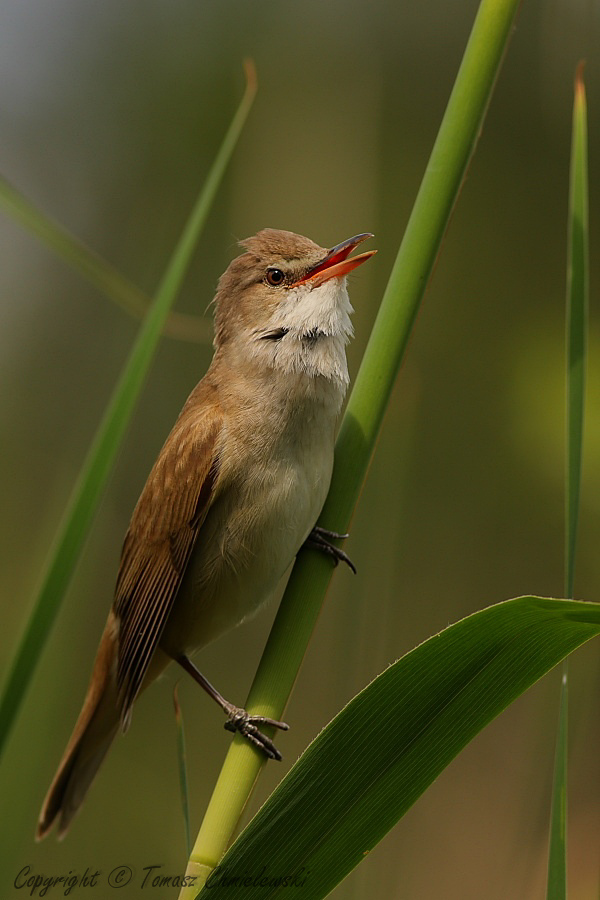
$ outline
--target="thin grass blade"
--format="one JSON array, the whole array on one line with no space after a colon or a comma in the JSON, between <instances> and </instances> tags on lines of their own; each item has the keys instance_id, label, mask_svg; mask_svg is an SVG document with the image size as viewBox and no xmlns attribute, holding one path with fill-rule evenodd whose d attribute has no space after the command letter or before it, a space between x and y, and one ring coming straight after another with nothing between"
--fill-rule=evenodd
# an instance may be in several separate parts
<instances>
[{"instance_id":1,"label":"thin grass blade","mask_svg":"<svg viewBox=\"0 0 600 900\"><path fill-rule=\"evenodd\" d=\"M181 800L184 820L186 844L186 850L188 858L192 848L189 809L189 798L185 741L185 736L183 718L178 698L177 685L175 685L173 692L173 696L175 716L177 732L177 750Z\"/></svg>"},{"instance_id":2,"label":"thin grass blade","mask_svg":"<svg viewBox=\"0 0 600 900\"><path fill-rule=\"evenodd\" d=\"M568 223L567 292L566 313L566 391L567 401L566 434L565 513L565 595L572 599L574 592L574 574L580 499L583 446L588 317L588 196L587 173L587 115L582 63L576 71L572 129ZM568 686L568 660L564 663L554 771L548 866L547 900L567 900L567 801L568 723L567 708Z\"/></svg>"},{"instance_id":3,"label":"thin grass blade","mask_svg":"<svg viewBox=\"0 0 600 900\"><path fill-rule=\"evenodd\" d=\"M564 670L561 685L560 704L554 768L548 872L547 900L567 900L567 846L566 842L567 798L568 725L568 673Z\"/></svg>"},{"instance_id":4,"label":"thin grass blade","mask_svg":"<svg viewBox=\"0 0 600 900\"><path fill-rule=\"evenodd\" d=\"M579 64L576 74L572 137L569 203L567 285L567 450L566 493L566 596L573 597L575 556L580 501L585 395L589 289L587 133L587 117L585 87L583 79L583 64Z\"/></svg>"},{"instance_id":5,"label":"thin grass blade","mask_svg":"<svg viewBox=\"0 0 600 900\"><path fill-rule=\"evenodd\" d=\"M322 899L353 869L396 823L458 753L477 734L508 705L574 649L600 633L600 605L523 596L477 612L434 636L396 662L355 697L316 738L228 851L197 897L251 900L287 896L291 885L300 885L303 900Z\"/></svg>"},{"instance_id":6,"label":"thin grass blade","mask_svg":"<svg viewBox=\"0 0 600 900\"><path fill-rule=\"evenodd\" d=\"M245 93L181 235L109 404L83 466L58 533L43 576L41 586L6 682L0 704L0 753L7 738L59 608L95 513L158 342L167 315L184 278L195 246L255 96L256 84L253 67L249 62L246 66L247 83Z\"/></svg>"},{"instance_id":7,"label":"thin grass blade","mask_svg":"<svg viewBox=\"0 0 600 900\"><path fill-rule=\"evenodd\" d=\"M143 319L153 301L108 262L65 228L40 211L2 176L0 176L0 205L11 217L33 234L71 268L86 279L89 283L131 315ZM210 339L211 328L209 322L199 317L171 311L164 322L163 333L167 336L192 342L207 343Z\"/></svg>"}]
</instances>

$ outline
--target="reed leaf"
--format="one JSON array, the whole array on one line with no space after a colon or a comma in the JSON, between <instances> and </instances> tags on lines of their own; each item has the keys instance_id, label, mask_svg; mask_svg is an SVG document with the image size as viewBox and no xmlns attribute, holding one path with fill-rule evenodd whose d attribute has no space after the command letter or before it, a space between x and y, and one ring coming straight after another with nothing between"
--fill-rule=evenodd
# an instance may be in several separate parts
<instances>
[{"instance_id":1,"label":"reed leaf","mask_svg":"<svg viewBox=\"0 0 600 900\"><path fill-rule=\"evenodd\" d=\"M0 753L4 746L61 603L87 535L155 351L167 316L181 286L197 242L254 99L256 88L254 69L249 62L246 66L246 90L171 257L152 303L109 403L80 473L43 574L40 588L13 661L0 701Z\"/></svg>"},{"instance_id":2,"label":"reed leaf","mask_svg":"<svg viewBox=\"0 0 600 900\"><path fill-rule=\"evenodd\" d=\"M186 844L186 850L189 857L192 846L191 837L189 806L189 793L188 788L187 765L185 746L185 735L183 717L178 697L177 685L174 686L173 697L175 717L177 733L177 752L181 799L184 821Z\"/></svg>"},{"instance_id":3,"label":"reed leaf","mask_svg":"<svg viewBox=\"0 0 600 900\"><path fill-rule=\"evenodd\" d=\"M288 896L290 886L299 886L302 900L317 900L326 896L386 834L467 743L497 715L570 652L600 632L600 605L524 596L479 611L424 642L382 673L344 708L306 750L209 877L202 891L190 896L250 900Z\"/></svg>"},{"instance_id":4,"label":"reed leaf","mask_svg":"<svg viewBox=\"0 0 600 900\"><path fill-rule=\"evenodd\" d=\"M12 218L34 235L67 265L87 280L90 284L129 314L137 318L143 318L150 307L152 300L112 265L65 228L38 209L4 177L0 175L0 206ZM209 343L211 330L209 321L196 316L172 311L167 314L163 327L163 334L176 339L200 343Z\"/></svg>"},{"instance_id":5,"label":"reed leaf","mask_svg":"<svg viewBox=\"0 0 600 900\"><path fill-rule=\"evenodd\" d=\"M583 68L581 63L576 71L572 131L568 222L567 293L566 312L566 388L567 404L566 427L565 522L565 596L572 598L574 593L574 574L580 499L583 442L588 316L588 201L587 168L587 115ZM563 675L553 783L548 869L547 900L567 900L567 748L568 726L567 708L568 686L568 665L565 661Z\"/></svg>"}]
</instances>

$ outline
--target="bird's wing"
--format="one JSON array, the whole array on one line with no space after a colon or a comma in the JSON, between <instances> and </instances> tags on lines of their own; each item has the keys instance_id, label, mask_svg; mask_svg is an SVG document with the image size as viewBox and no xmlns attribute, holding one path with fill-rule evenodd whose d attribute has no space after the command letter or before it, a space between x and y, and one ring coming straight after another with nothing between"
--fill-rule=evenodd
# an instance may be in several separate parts
<instances>
[{"instance_id":1,"label":"bird's wing","mask_svg":"<svg viewBox=\"0 0 600 900\"><path fill-rule=\"evenodd\" d=\"M188 401L160 453L136 506L124 542L117 579L114 608L119 624L117 676L123 728L127 728L133 703L140 688L172 607L200 527L213 500L219 477L218 449L222 423L213 403L202 404L197 392L202 386L202 381Z\"/></svg>"}]
</instances>

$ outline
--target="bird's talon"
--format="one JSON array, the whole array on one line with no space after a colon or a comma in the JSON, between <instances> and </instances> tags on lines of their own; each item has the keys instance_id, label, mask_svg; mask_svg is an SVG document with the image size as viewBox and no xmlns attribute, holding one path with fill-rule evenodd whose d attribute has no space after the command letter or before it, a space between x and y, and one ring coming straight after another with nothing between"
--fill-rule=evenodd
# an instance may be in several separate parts
<instances>
[{"instance_id":1,"label":"bird's talon","mask_svg":"<svg viewBox=\"0 0 600 900\"><path fill-rule=\"evenodd\" d=\"M331 543L331 540L344 539L348 537L348 534L342 534L315 526L306 540L304 546L311 547L327 554L332 560L334 567L338 565L340 560L346 563L355 575L357 570L349 556L341 549Z\"/></svg>"},{"instance_id":2,"label":"bird's talon","mask_svg":"<svg viewBox=\"0 0 600 900\"><path fill-rule=\"evenodd\" d=\"M271 739L259 730L258 725L266 725L288 731L289 726L285 723L263 716L251 716L242 708L233 707L228 714L228 719L224 725L225 729L233 733L239 733L271 759L282 760L281 754Z\"/></svg>"},{"instance_id":3,"label":"bird's talon","mask_svg":"<svg viewBox=\"0 0 600 900\"><path fill-rule=\"evenodd\" d=\"M318 536L332 540L340 539L338 540L346 539L349 537L349 533L339 533L335 531L323 528L319 526L315 526L312 531L318 535Z\"/></svg>"}]
</instances>

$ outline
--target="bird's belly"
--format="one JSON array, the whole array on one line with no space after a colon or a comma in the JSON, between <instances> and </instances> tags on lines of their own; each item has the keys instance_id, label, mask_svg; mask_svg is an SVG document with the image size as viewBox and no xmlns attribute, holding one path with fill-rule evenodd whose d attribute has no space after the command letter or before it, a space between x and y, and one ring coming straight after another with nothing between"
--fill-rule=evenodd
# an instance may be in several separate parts
<instances>
[{"instance_id":1,"label":"bird's belly","mask_svg":"<svg viewBox=\"0 0 600 900\"><path fill-rule=\"evenodd\" d=\"M314 455L301 466L285 458L258 471L242 485L232 486L215 501L201 527L194 550L160 643L161 647L171 655L198 649L255 613L270 596L314 525L324 502L331 477L332 451Z\"/></svg>"}]
</instances>

